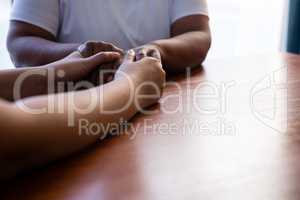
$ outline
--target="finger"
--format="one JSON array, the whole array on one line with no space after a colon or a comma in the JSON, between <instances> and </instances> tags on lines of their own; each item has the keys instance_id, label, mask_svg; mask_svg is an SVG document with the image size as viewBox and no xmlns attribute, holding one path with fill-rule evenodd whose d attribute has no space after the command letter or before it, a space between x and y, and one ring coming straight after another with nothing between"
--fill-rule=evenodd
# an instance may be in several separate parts
<instances>
[{"instance_id":1,"label":"finger","mask_svg":"<svg viewBox=\"0 0 300 200\"><path fill-rule=\"evenodd\" d=\"M126 54L124 58L124 62L123 60L124 63L129 63L134 62L135 58L135 54L134 50L129 50Z\"/></svg>"},{"instance_id":2,"label":"finger","mask_svg":"<svg viewBox=\"0 0 300 200\"><path fill-rule=\"evenodd\" d=\"M160 63L162 62L158 59L154 57L150 57L149 56L145 57L141 60L138 62L152 63Z\"/></svg>"},{"instance_id":3,"label":"finger","mask_svg":"<svg viewBox=\"0 0 300 200\"><path fill-rule=\"evenodd\" d=\"M163 69L162 65L161 60L158 59L153 57L144 57L146 58L141 59L143 60L137 61L143 63L143 65L153 65L153 64L158 66L159 68Z\"/></svg>"},{"instance_id":4,"label":"finger","mask_svg":"<svg viewBox=\"0 0 300 200\"><path fill-rule=\"evenodd\" d=\"M90 40L86 42L78 47L78 50L82 56L82 57L86 58L96 54L97 53L101 51L98 51L97 46L98 48L98 43L99 42Z\"/></svg>"},{"instance_id":5,"label":"finger","mask_svg":"<svg viewBox=\"0 0 300 200\"><path fill-rule=\"evenodd\" d=\"M95 45L95 53L98 53L103 51L108 52L114 51L113 50L112 44L106 42L100 41L101 42L97 42Z\"/></svg>"},{"instance_id":6,"label":"finger","mask_svg":"<svg viewBox=\"0 0 300 200\"><path fill-rule=\"evenodd\" d=\"M156 49L152 49L148 52L147 56L155 58L159 60L161 60L161 56L159 52L160 51L154 50Z\"/></svg>"},{"instance_id":7,"label":"finger","mask_svg":"<svg viewBox=\"0 0 300 200\"><path fill-rule=\"evenodd\" d=\"M124 55L124 50L121 49L117 47L111 43L100 41L102 42L97 42L96 44L95 53L102 52L100 51L104 51L108 52L106 51L112 52L110 51L121 53L119 54Z\"/></svg>"},{"instance_id":8,"label":"finger","mask_svg":"<svg viewBox=\"0 0 300 200\"><path fill-rule=\"evenodd\" d=\"M107 44L111 46L110 47L111 51L117 52L121 54L121 55L125 55L125 51L122 49L110 43Z\"/></svg>"},{"instance_id":9,"label":"finger","mask_svg":"<svg viewBox=\"0 0 300 200\"><path fill-rule=\"evenodd\" d=\"M138 61L146 57L147 57L147 50L145 48L141 48L136 50L137 51L136 54L136 61Z\"/></svg>"},{"instance_id":10,"label":"finger","mask_svg":"<svg viewBox=\"0 0 300 200\"><path fill-rule=\"evenodd\" d=\"M115 46L114 45L112 50L121 54L121 55L125 55L125 51L122 49Z\"/></svg>"},{"instance_id":11,"label":"finger","mask_svg":"<svg viewBox=\"0 0 300 200\"><path fill-rule=\"evenodd\" d=\"M89 64L93 66L97 66L105 63L113 62L119 59L120 59L121 55L119 53L115 52L101 52L97 54L88 58L86 58L86 60Z\"/></svg>"},{"instance_id":12,"label":"finger","mask_svg":"<svg viewBox=\"0 0 300 200\"><path fill-rule=\"evenodd\" d=\"M84 44L79 47L79 53L80 51L83 57L87 57L92 56L103 51L109 52L113 51L112 47L108 43L100 41L93 41L91 40L84 43Z\"/></svg>"}]
</instances>

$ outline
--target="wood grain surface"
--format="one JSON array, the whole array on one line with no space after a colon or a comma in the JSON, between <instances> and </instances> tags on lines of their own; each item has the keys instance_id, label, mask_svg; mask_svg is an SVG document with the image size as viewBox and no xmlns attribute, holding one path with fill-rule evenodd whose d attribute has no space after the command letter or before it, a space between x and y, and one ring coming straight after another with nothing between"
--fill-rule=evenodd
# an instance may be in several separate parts
<instances>
[{"instance_id":1,"label":"wood grain surface","mask_svg":"<svg viewBox=\"0 0 300 200\"><path fill-rule=\"evenodd\" d=\"M183 75L171 77L161 102L150 110L155 112L149 115L137 115L132 122L132 131L120 136L111 137L80 153L6 183L1 188L0 199L5 199L90 200L95 199L116 200L120 199L125 200L170 200L223 199L276 200L298 200L300 193L300 82L300 56L285 54L264 56L259 55L237 58L207 61L203 68L193 71L190 80Z\"/></svg>"}]
</instances>

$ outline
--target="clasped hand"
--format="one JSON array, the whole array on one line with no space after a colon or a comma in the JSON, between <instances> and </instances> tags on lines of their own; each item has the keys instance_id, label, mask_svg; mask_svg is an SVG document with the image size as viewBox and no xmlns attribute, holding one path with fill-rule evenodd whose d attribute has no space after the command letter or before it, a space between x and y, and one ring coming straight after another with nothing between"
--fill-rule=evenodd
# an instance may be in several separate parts
<instances>
[{"instance_id":1,"label":"clasped hand","mask_svg":"<svg viewBox=\"0 0 300 200\"><path fill-rule=\"evenodd\" d=\"M97 69L89 75L88 80L97 85L103 84L112 81L116 71L123 62L125 57L128 53L112 44L111 43L94 41L89 41L79 46L78 50L82 57L87 58L101 52L114 52L119 53L120 57L112 62L106 63L101 64ZM145 45L131 50L131 53L134 53L133 62L139 61L146 57L151 57L161 61L161 57L160 53L158 49L155 45L149 45Z\"/></svg>"},{"instance_id":2,"label":"clasped hand","mask_svg":"<svg viewBox=\"0 0 300 200\"><path fill-rule=\"evenodd\" d=\"M106 69L110 70L109 76L105 81L111 81L124 78L130 78L136 88L137 88L144 83L151 83L156 87L155 89L162 93L165 82L166 75L161 63L159 51L150 45L131 50L125 53L124 51L108 43L98 42L87 42L79 47L78 51L74 52L65 58L50 65L52 69L53 67L55 71L63 71L65 75L63 81L80 82L78 81L86 80L99 81L99 71ZM148 88L142 93L149 94L154 92L153 90ZM143 104L148 105L147 100ZM153 99L149 104L154 102Z\"/></svg>"}]
</instances>

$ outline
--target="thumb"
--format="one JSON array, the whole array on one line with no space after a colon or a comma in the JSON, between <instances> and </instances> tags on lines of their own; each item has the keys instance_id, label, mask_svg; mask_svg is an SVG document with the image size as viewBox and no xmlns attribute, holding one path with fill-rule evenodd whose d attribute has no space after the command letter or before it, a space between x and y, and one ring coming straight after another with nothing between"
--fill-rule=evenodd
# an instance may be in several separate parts
<instances>
[{"instance_id":1,"label":"thumb","mask_svg":"<svg viewBox=\"0 0 300 200\"><path fill-rule=\"evenodd\" d=\"M108 63L116 61L118 59L120 59L121 55L119 53L115 52L101 52L85 59L88 64L93 66L97 66L101 65L105 63Z\"/></svg>"},{"instance_id":2,"label":"thumb","mask_svg":"<svg viewBox=\"0 0 300 200\"><path fill-rule=\"evenodd\" d=\"M129 63L134 62L135 58L135 54L134 50L129 50L126 54L123 61L125 63Z\"/></svg>"}]
</instances>

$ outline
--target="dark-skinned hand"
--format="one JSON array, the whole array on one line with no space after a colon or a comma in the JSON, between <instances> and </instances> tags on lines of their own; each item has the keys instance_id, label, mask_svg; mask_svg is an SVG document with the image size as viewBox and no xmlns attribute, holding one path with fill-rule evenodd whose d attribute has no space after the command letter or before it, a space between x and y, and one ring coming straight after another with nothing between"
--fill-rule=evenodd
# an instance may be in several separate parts
<instances>
[{"instance_id":1,"label":"dark-skinned hand","mask_svg":"<svg viewBox=\"0 0 300 200\"><path fill-rule=\"evenodd\" d=\"M95 85L99 85L104 84L112 80L113 79L114 71L118 69L118 68L122 62L123 54L124 56L124 51L121 49L110 43L105 42L101 41L88 41L78 47L78 50L82 57L86 58L94 55L100 52L116 52L120 54L120 59L116 60L115 62L104 64L98 67L98 69L90 74L87 78L87 80L91 82Z\"/></svg>"}]
</instances>

